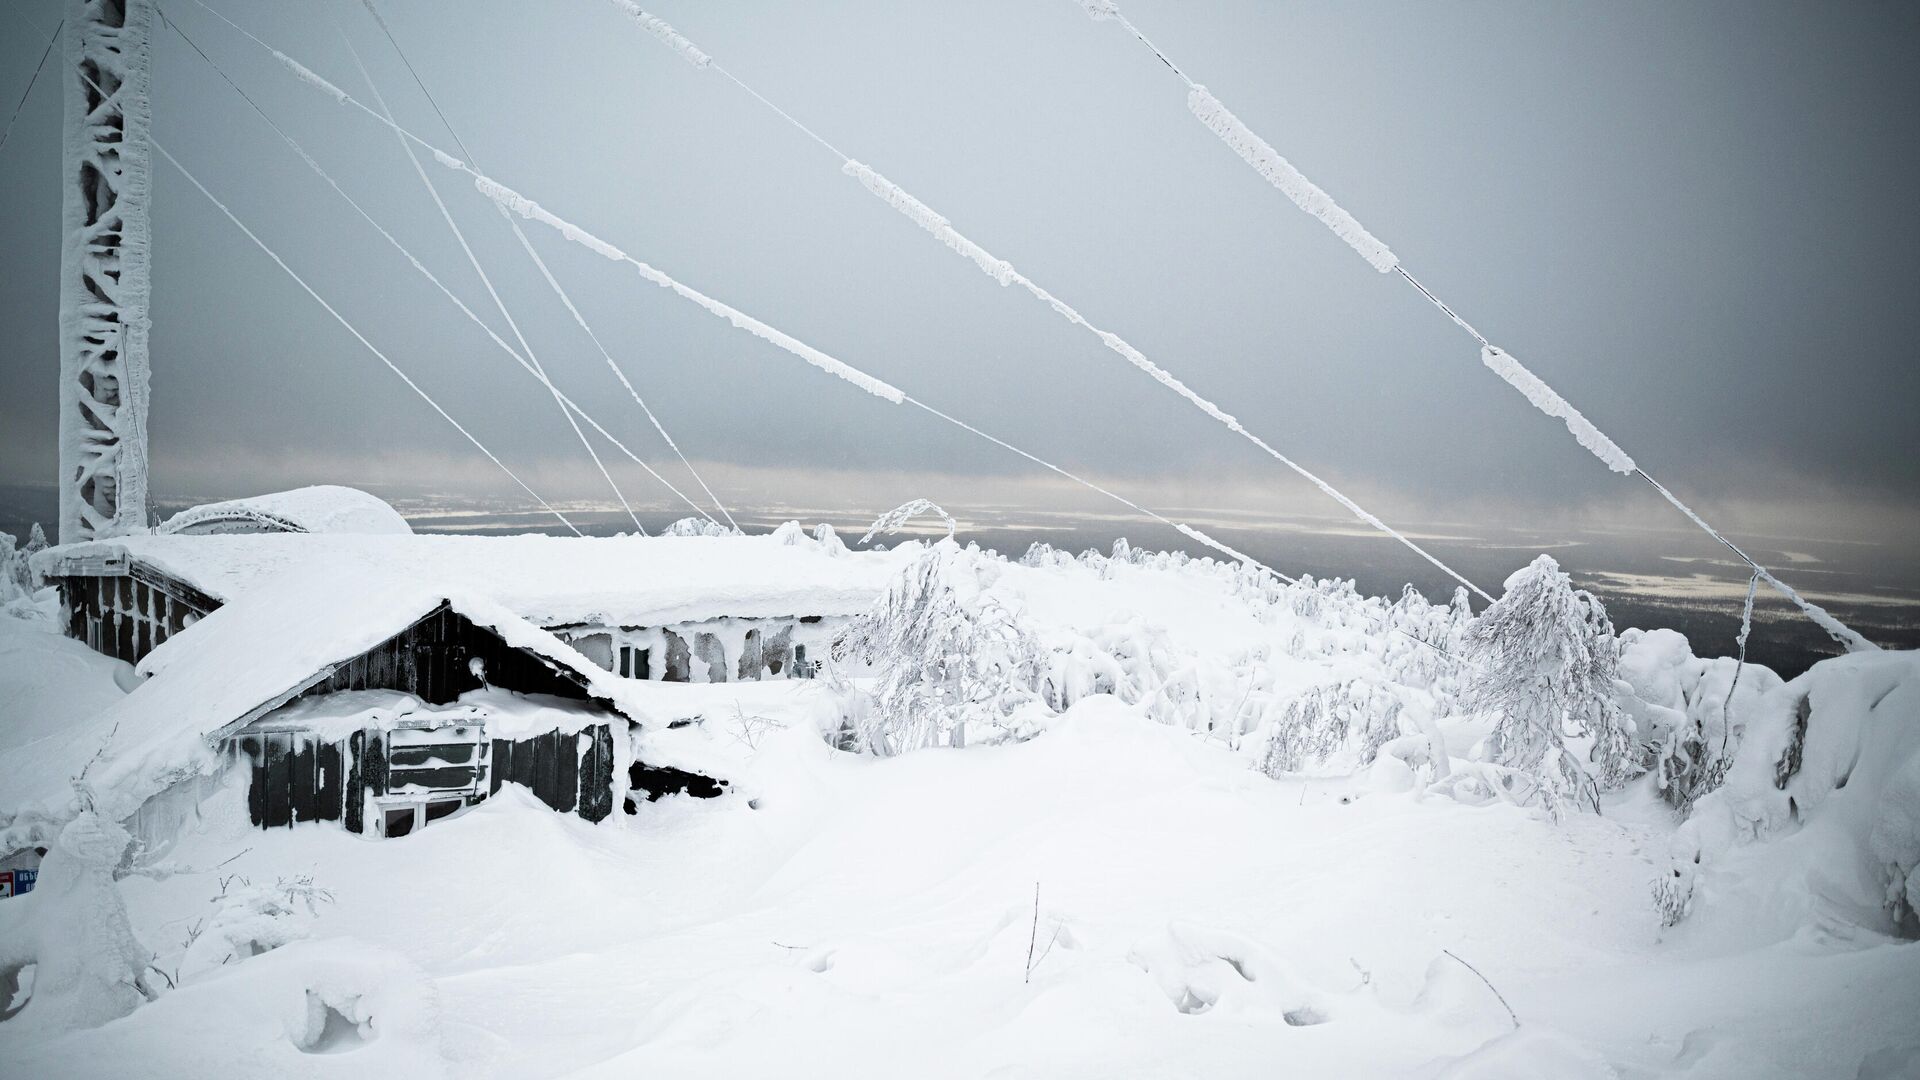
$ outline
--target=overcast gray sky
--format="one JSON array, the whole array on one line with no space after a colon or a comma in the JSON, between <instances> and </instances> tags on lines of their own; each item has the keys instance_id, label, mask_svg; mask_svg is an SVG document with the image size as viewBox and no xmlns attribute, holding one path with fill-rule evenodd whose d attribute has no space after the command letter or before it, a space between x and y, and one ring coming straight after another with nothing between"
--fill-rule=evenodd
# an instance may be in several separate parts
<instances>
[{"instance_id":1,"label":"overcast gray sky","mask_svg":"<svg viewBox=\"0 0 1920 1080\"><path fill-rule=\"evenodd\" d=\"M1379 2L1362 4L1128 0L1122 7L1156 42L1386 242L1441 296L1554 385L1671 486L1742 527L1885 535L1920 518L1920 292L1918 6L1897 4ZM1183 84L1113 23L1093 24L1068 0L677 3L650 7L761 92L949 217L955 226L1236 413L1257 433L1394 517L1645 520L1662 513L1646 486L1611 474L1479 364L1475 345L1395 278L1380 275L1256 176L1187 113ZM1339 512L1309 487L1018 290L1003 289L840 174L837 161L713 71L695 70L600 0L384 0L394 33L484 169L668 272L1034 452L1167 504ZM240 493L299 482L406 482L438 491L501 491L497 475L178 176L156 160L152 447L159 492ZM1028 463L913 411L858 393L547 232L532 236L679 442L741 501L885 503L931 492L960 503L1054 499ZM596 493L584 454L543 392L349 211L171 30L156 29L155 132L299 271L507 460L562 496ZM43 76L0 160L0 481L54 475L60 82ZM464 298L500 325L389 132L307 88L189 0L162 7ZM562 386L650 457L665 451L482 197L428 164L537 351ZM451 144L359 3L210 2L353 92L363 88L335 26L351 35L408 127ZM11 0L0 22L0 97L10 109L60 12L50 0ZM635 470L623 471L631 495L661 498Z\"/></svg>"}]
</instances>

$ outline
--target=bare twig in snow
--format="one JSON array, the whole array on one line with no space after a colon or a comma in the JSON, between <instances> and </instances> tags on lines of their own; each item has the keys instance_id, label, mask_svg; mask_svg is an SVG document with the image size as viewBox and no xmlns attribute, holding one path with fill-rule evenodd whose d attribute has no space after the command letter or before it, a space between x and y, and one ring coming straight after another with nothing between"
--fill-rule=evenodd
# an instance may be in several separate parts
<instances>
[{"instance_id":1,"label":"bare twig in snow","mask_svg":"<svg viewBox=\"0 0 1920 1080\"><path fill-rule=\"evenodd\" d=\"M1443 949L1443 953L1457 961L1478 977L1494 994L1508 1013L1516 1029L1520 1028L1520 1022L1510 1005L1504 997L1492 983L1475 967L1449 950Z\"/></svg>"}]
</instances>

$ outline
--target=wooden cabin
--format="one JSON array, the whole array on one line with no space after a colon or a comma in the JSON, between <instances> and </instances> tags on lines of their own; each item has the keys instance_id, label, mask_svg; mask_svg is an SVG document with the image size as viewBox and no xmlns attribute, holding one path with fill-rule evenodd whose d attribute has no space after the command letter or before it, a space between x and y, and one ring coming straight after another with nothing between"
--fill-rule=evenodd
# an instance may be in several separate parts
<instances>
[{"instance_id":1,"label":"wooden cabin","mask_svg":"<svg viewBox=\"0 0 1920 1080\"><path fill-rule=\"evenodd\" d=\"M244 797L249 821L263 829L326 821L368 836L403 836L518 783L553 810L595 821L658 796L662 777L693 794L719 794L725 783L666 762L640 762L633 752L635 738L651 719L625 699L621 683L562 641L483 596L377 575L342 586L340 565L302 568L220 608L150 653L138 670L150 677L100 719L114 733L96 781L136 823L136 833L163 837L212 799Z\"/></svg>"}]
</instances>

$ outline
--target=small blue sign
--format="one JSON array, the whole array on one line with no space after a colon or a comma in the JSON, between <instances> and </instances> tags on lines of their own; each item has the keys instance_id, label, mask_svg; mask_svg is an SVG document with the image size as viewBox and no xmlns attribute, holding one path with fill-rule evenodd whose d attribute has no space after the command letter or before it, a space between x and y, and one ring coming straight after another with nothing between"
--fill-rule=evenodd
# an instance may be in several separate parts
<instances>
[{"instance_id":1,"label":"small blue sign","mask_svg":"<svg viewBox=\"0 0 1920 1080\"><path fill-rule=\"evenodd\" d=\"M38 869L16 869L8 871L0 871L0 898L21 895L32 890L37 880Z\"/></svg>"}]
</instances>

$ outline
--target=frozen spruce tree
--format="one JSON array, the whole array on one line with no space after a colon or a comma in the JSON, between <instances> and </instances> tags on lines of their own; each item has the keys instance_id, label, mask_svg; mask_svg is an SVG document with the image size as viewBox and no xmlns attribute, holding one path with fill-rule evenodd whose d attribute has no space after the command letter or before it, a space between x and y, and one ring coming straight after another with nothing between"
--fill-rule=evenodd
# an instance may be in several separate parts
<instances>
[{"instance_id":1,"label":"frozen spruce tree","mask_svg":"<svg viewBox=\"0 0 1920 1080\"><path fill-rule=\"evenodd\" d=\"M1043 708L1038 701L1043 667L1041 649L1032 635L988 587L979 557L948 539L934 544L896 579L887 596L835 645L835 678L844 678L848 667L864 667L875 676L870 701L850 733L857 748L881 755L1015 737L1022 733L1022 715Z\"/></svg>"},{"instance_id":2,"label":"frozen spruce tree","mask_svg":"<svg viewBox=\"0 0 1920 1080\"><path fill-rule=\"evenodd\" d=\"M1623 783L1631 770L1630 722L1614 702L1614 678L1619 659L1618 644L1602 603L1590 593L1575 589L1552 557L1544 554L1507 580L1505 594L1468 626L1462 644L1474 667L1462 696L1468 709L1498 713L1498 722L1485 744L1485 760L1523 775L1555 818L1583 804L1599 809L1599 794Z\"/></svg>"}]
</instances>

